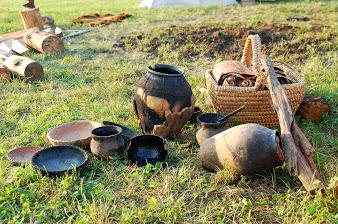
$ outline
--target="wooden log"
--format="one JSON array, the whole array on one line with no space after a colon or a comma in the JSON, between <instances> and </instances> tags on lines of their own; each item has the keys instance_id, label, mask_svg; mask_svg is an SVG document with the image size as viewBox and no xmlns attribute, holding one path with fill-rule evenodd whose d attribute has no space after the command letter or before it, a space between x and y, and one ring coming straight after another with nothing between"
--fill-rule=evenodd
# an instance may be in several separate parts
<instances>
[{"instance_id":1,"label":"wooden log","mask_svg":"<svg viewBox=\"0 0 338 224\"><path fill-rule=\"evenodd\" d=\"M33 28L29 29L26 29L3 34L0 35L0 43L7 43L9 41L15 40L19 40L19 41L23 40L23 36L28 32L31 32L35 30L36 31L40 29L38 28Z\"/></svg>"},{"instance_id":2,"label":"wooden log","mask_svg":"<svg viewBox=\"0 0 338 224\"><path fill-rule=\"evenodd\" d=\"M10 46L12 51L16 52L17 54L21 55L28 51L29 50L23 42L16 40L12 40L11 42L11 46Z\"/></svg>"},{"instance_id":3,"label":"wooden log","mask_svg":"<svg viewBox=\"0 0 338 224\"><path fill-rule=\"evenodd\" d=\"M29 46L42 53L62 53L64 50L64 44L62 40L58 37L52 34L44 32L39 31L37 32L28 32L28 33L24 35L24 42Z\"/></svg>"},{"instance_id":4,"label":"wooden log","mask_svg":"<svg viewBox=\"0 0 338 224\"><path fill-rule=\"evenodd\" d=\"M24 9L20 11L21 18L24 25L24 28L27 29L35 27L37 27L41 29L43 28L43 20L39 10L39 8L24 8Z\"/></svg>"},{"instance_id":5,"label":"wooden log","mask_svg":"<svg viewBox=\"0 0 338 224\"><path fill-rule=\"evenodd\" d=\"M3 62L4 67L13 72L15 76L22 77L28 80L36 80L42 77L43 75L43 67L38 63L29 58L16 55L12 55L8 57L7 56Z\"/></svg>"},{"instance_id":6,"label":"wooden log","mask_svg":"<svg viewBox=\"0 0 338 224\"><path fill-rule=\"evenodd\" d=\"M280 125L282 145L285 152L285 156L289 171L290 174L298 177L307 191L313 193L315 190L324 188L318 171L312 158L312 156L314 149L294 120L292 113L290 104L286 94L279 82L276 75L270 58L267 55L262 62L262 68L261 72L267 75L267 87L269 88L274 109L277 113Z\"/></svg>"}]
</instances>

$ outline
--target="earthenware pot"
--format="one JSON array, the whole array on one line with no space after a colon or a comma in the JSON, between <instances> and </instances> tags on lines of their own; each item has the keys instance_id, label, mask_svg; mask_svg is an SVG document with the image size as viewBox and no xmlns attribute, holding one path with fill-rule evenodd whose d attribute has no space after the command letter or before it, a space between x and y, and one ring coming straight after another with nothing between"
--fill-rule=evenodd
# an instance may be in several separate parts
<instances>
[{"instance_id":1,"label":"earthenware pot","mask_svg":"<svg viewBox=\"0 0 338 224\"><path fill-rule=\"evenodd\" d=\"M156 64L155 67L149 67L145 75L139 79L137 83L136 94L134 100L134 108L137 115L138 121L143 133L153 134L154 125L161 125L166 121L166 117L168 114L177 113L180 119L176 119L180 130L191 117L193 110L185 110L184 113L190 113L187 115L185 114L182 119L178 113L182 111L183 109L192 107L194 104L194 97L190 86L184 76L184 72L180 69L174 66L163 64ZM175 132L177 132L177 126L167 124L166 126L172 129L176 128ZM169 137L175 131L167 130L170 133L163 137Z\"/></svg>"},{"instance_id":2,"label":"earthenware pot","mask_svg":"<svg viewBox=\"0 0 338 224\"><path fill-rule=\"evenodd\" d=\"M129 143L130 139L138 135L138 133L137 133L133 130L127 127L117 123L109 121L103 121L102 123L105 125L111 125L120 127L122 129L122 133L121 134L124 139L125 143L126 146Z\"/></svg>"},{"instance_id":3,"label":"earthenware pot","mask_svg":"<svg viewBox=\"0 0 338 224\"><path fill-rule=\"evenodd\" d=\"M282 165L284 160L283 152L280 147L280 139L277 130L272 130L257 124L245 124L236 126L206 139L200 147L200 157L203 167L209 170L213 170L227 168L231 169L237 173L245 175L255 174L264 171L269 171L274 167Z\"/></svg>"},{"instance_id":4,"label":"earthenware pot","mask_svg":"<svg viewBox=\"0 0 338 224\"><path fill-rule=\"evenodd\" d=\"M197 121L199 122L199 128L196 134L196 139L199 145L201 145L206 139L219 133L227 129L226 124L227 124L227 120L226 120L224 115L213 113L206 113L197 117Z\"/></svg>"},{"instance_id":5,"label":"earthenware pot","mask_svg":"<svg viewBox=\"0 0 338 224\"><path fill-rule=\"evenodd\" d=\"M206 113L201 115L197 117L197 121L199 122L199 129L196 134L196 139L199 145L201 145L206 139L211 137L227 129L227 122L228 118L238 113L244 109L246 109L244 105L226 115L217 114L215 113Z\"/></svg>"},{"instance_id":6,"label":"earthenware pot","mask_svg":"<svg viewBox=\"0 0 338 224\"><path fill-rule=\"evenodd\" d=\"M91 151L96 157L101 158L107 158L111 155L115 153L122 153L125 148L125 145L123 137L121 133L122 133L122 128L117 126L116 126L109 125L97 128L92 131L92 138L90 146L91 150Z\"/></svg>"}]
</instances>

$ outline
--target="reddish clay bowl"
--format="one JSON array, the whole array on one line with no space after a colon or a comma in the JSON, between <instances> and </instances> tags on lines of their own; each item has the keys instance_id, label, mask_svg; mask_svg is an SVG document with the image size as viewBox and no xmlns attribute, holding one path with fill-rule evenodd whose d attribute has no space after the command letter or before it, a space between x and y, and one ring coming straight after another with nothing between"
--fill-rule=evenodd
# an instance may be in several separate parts
<instances>
[{"instance_id":1,"label":"reddish clay bowl","mask_svg":"<svg viewBox=\"0 0 338 224\"><path fill-rule=\"evenodd\" d=\"M80 120L78 121L70 122L54 128L52 129L47 133L47 137L51 145L54 146L76 145L87 149L89 149L89 147L91 139L91 134L92 130L98 127L102 127L102 124L98 122L86 120Z\"/></svg>"},{"instance_id":2,"label":"reddish clay bowl","mask_svg":"<svg viewBox=\"0 0 338 224\"><path fill-rule=\"evenodd\" d=\"M30 146L23 146L25 147L21 147L11 150L8 154L7 159L13 163L13 164L18 165L23 163L27 163L31 162L31 160L34 154L40 150L42 148Z\"/></svg>"}]
</instances>

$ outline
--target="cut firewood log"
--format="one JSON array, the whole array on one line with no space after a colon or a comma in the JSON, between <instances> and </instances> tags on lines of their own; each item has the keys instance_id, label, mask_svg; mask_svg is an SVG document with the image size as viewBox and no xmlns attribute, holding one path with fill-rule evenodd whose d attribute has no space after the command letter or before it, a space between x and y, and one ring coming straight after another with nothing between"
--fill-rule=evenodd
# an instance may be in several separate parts
<instances>
[{"instance_id":1,"label":"cut firewood log","mask_svg":"<svg viewBox=\"0 0 338 224\"><path fill-rule=\"evenodd\" d=\"M17 54L21 55L28 51L29 50L23 42L16 40L12 40L11 42L11 46L10 46L12 51L16 52Z\"/></svg>"},{"instance_id":2,"label":"cut firewood log","mask_svg":"<svg viewBox=\"0 0 338 224\"><path fill-rule=\"evenodd\" d=\"M39 31L37 32L28 32L28 33L24 35L24 42L29 46L42 53L62 53L64 50L64 44L62 40L58 37L52 34L44 32Z\"/></svg>"},{"instance_id":3,"label":"cut firewood log","mask_svg":"<svg viewBox=\"0 0 338 224\"><path fill-rule=\"evenodd\" d=\"M39 10L39 8L24 8L24 9L20 11L21 18L24 25L24 28L27 29L37 27L41 29L43 28L43 20Z\"/></svg>"},{"instance_id":4,"label":"cut firewood log","mask_svg":"<svg viewBox=\"0 0 338 224\"><path fill-rule=\"evenodd\" d=\"M281 138L286 160L290 174L298 177L307 191L313 194L318 189L323 189L324 187L321 181L320 175L312 158L314 152L314 148L306 138L294 119L289 101L286 94L278 80L272 65L271 59L267 56L264 56L262 62L262 67L260 72L262 75L267 77L266 84L270 92L273 106L278 116L281 132Z\"/></svg>"},{"instance_id":5,"label":"cut firewood log","mask_svg":"<svg viewBox=\"0 0 338 224\"><path fill-rule=\"evenodd\" d=\"M16 53L9 48L6 48L7 45L0 44L0 61L1 59L4 60L8 57L12 55L16 55Z\"/></svg>"},{"instance_id":6,"label":"cut firewood log","mask_svg":"<svg viewBox=\"0 0 338 224\"><path fill-rule=\"evenodd\" d=\"M35 80L39 79L43 76L44 72L43 71L43 67L38 63L29 58L16 55L11 55L11 56L4 58L3 65L9 70L13 72L15 76L21 77L26 79L29 80Z\"/></svg>"},{"instance_id":7,"label":"cut firewood log","mask_svg":"<svg viewBox=\"0 0 338 224\"><path fill-rule=\"evenodd\" d=\"M315 96L313 97L305 97L302 102L297 112L299 114L304 118L311 121L319 121L324 113L330 113L330 108L328 104L319 96Z\"/></svg>"}]
</instances>

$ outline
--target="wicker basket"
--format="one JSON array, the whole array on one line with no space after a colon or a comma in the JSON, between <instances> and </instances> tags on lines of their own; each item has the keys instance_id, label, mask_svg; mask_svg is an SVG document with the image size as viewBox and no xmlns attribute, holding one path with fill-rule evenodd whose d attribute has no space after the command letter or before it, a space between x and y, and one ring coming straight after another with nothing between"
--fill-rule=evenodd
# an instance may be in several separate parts
<instances>
[{"instance_id":1,"label":"wicker basket","mask_svg":"<svg viewBox=\"0 0 338 224\"><path fill-rule=\"evenodd\" d=\"M238 120L242 123L257 123L272 128L278 126L278 120L277 115L272 107L272 103L269 90L257 90L259 86L265 83L266 79L260 75L260 61L262 57L261 52L261 43L258 35L250 35L246 42L242 59L242 63L246 66L253 69L257 78L255 87L245 87L223 86L219 86L213 77L211 69L206 72L206 83L209 95L214 109L217 113L226 114L234 110L243 105L246 105L245 110L233 116L228 120L233 121ZM295 113L299 106L304 96L305 85L303 78L288 65L282 62L274 62L274 67L280 69L290 79L295 83L282 85L282 86L286 92L292 108L292 112Z\"/></svg>"}]
</instances>

